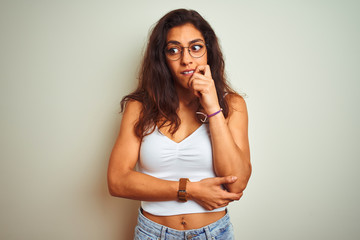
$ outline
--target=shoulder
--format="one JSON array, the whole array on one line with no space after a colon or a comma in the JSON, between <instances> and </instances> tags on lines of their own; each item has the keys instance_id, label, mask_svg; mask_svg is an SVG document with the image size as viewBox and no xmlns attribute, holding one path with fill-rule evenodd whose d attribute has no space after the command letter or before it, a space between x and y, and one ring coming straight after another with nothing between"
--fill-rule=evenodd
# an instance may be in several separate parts
<instances>
[{"instance_id":1,"label":"shoulder","mask_svg":"<svg viewBox=\"0 0 360 240\"><path fill-rule=\"evenodd\" d=\"M122 121L130 122L134 124L136 122L137 122L141 114L143 106L142 107L142 103L136 100L130 100L126 103L125 108L125 110L123 115L123 119Z\"/></svg>"},{"instance_id":2,"label":"shoulder","mask_svg":"<svg viewBox=\"0 0 360 240\"><path fill-rule=\"evenodd\" d=\"M143 106L141 102L136 100L130 100L126 103L125 107L124 116L127 113L131 113L131 115L139 115L141 113Z\"/></svg>"},{"instance_id":3,"label":"shoulder","mask_svg":"<svg viewBox=\"0 0 360 240\"><path fill-rule=\"evenodd\" d=\"M133 111L140 112L142 110L142 106L143 106L141 102L136 100L130 100L126 103L125 107L125 111Z\"/></svg>"},{"instance_id":4,"label":"shoulder","mask_svg":"<svg viewBox=\"0 0 360 240\"><path fill-rule=\"evenodd\" d=\"M247 108L246 103L243 97L240 95L236 93L228 93L225 98L228 104L229 108L229 113L228 118L232 117L235 113L235 115L239 114L243 114L247 115Z\"/></svg>"},{"instance_id":5,"label":"shoulder","mask_svg":"<svg viewBox=\"0 0 360 240\"><path fill-rule=\"evenodd\" d=\"M247 140L248 124L248 115L247 110L246 103L244 99L241 95L234 93L236 94L230 94L226 95L229 108L229 113L226 119L227 124L234 138L238 145L239 146L244 142L249 141ZM242 139L241 141L239 140Z\"/></svg>"}]
</instances>

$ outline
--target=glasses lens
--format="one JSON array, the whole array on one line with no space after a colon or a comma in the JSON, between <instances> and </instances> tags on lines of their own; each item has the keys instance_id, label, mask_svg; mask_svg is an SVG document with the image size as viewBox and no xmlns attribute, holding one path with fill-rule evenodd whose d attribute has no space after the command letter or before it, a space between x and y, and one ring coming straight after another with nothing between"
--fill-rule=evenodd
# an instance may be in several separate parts
<instances>
[{"instance_id":1,"label":"glasses lens","mask_svg":"<svg viewBox=\"0 0 360 240\"><path fill-rule=\"evenodd\" d=\"M180 46L174 45L168 45L165 50L165 53L168 58L172 60L176 60L180 58L181 54L181 50L182 50Z\"/></svg>"},{"instance_id":2,"label":"glasses lens","mask_svg":"<svg viewBox=\"0 0 360 240\"><path fill-rule=\"evenodd\" d=\"M197 58L201 57L205 54L206 50L205 44L204 44L200 42L196 42L198 43L191 44L189 47L190 53L193 57Z\"/></svg>"}]
</instances>

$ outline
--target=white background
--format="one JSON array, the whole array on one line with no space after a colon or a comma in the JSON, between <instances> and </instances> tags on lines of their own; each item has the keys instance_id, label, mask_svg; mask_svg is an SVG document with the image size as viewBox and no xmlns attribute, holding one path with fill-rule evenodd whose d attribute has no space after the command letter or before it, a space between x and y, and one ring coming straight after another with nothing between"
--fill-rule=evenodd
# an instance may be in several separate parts
<instances>
[{"instance_id":1,"label":"white background","mask_svg":"<svg viewBox=\"0 0 360 240\"><path fill-rule=\"evenodd\" d=\"M62 0L52 1L0 0L0 144L0 239L9 240L64 240L132 239L139 202L111 197L107 192L106 175L108 159L120 125L119 102L123 96L133 90L136 85L136 75L149 30L158 19L170 10L182 7L195 9L207 19L218 35L225 55L228 77L234 88L247 94L253 174L242 199L230 206L230 213L236 233L236 239L258 240L263 239L335 239L360 239L359 177L360 67L360 5L359 1L342 0L298 0L176 1L108 1Z\"/></svg>"}]
</instances>

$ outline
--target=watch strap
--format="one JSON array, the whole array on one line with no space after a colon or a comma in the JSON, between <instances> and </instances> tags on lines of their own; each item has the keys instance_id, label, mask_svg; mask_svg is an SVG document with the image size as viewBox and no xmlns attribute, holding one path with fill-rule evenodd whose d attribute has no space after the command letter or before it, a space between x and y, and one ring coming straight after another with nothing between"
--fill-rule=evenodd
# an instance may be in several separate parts
<instances>
[{"instance_id":1,"label":"watch strap","mask_svg":"<svg viewBox=\"0 0 360 240\"><path fill-rule=\"evenodd\" d=\"M180 178L179 182L178 199L179 201L183 202L187 202L187 195L186 188L187 182L190 180L187 178Z\"/></svg>"}]
</instances>

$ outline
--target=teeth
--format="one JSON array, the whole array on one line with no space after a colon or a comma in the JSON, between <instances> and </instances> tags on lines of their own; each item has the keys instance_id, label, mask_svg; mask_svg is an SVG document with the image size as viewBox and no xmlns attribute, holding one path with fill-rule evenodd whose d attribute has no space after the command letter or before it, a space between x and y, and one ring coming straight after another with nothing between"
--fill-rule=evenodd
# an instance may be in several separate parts
<instances>
[{"instance_id":1,"label":"teeth","mask_svg":"<svg viewBox=\"0 0 360 240\"><path fill-rule=\"evenodd\" d=\"M183 74L190 74L194 72L195 71L184 71Z\"/></svg>"}]
</instances>

